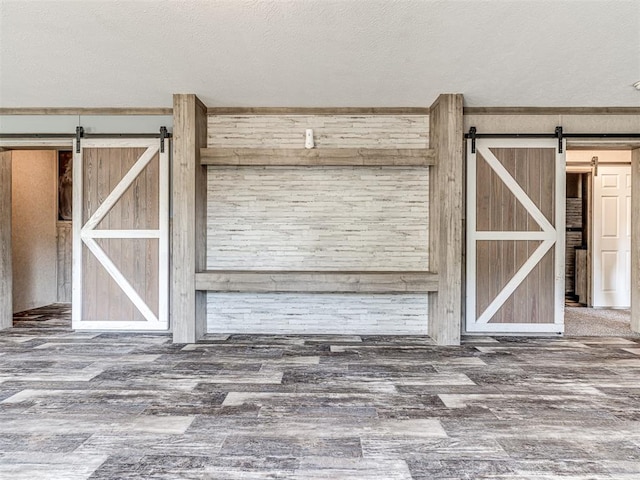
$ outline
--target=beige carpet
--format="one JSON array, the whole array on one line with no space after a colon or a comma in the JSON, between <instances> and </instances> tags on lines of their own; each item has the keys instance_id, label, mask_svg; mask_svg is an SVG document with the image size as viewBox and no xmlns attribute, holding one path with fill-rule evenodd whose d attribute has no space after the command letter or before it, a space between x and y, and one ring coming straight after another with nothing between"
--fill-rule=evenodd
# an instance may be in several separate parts
<instances>
[{"instance_id":1,"label":"beige carpet","mask_svg":"<svg viewBox=\"0 0 640 480\"><path fill-rule=\"evenodd\" d=\"M580 307L565 307L565 336L613 336L640 337L640 334L630 331L630 310L597 309Z\"/></svg>"}]
</instances>

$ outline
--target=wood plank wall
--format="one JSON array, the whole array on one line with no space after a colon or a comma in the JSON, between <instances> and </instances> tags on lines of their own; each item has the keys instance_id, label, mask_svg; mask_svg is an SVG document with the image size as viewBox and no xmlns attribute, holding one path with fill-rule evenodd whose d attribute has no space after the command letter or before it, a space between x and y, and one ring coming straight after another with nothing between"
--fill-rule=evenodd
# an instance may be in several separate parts
<instances>
[{"instance_id":1,"label":"wood plank wall","mask_svg":"<svg viewBox=\"0 0 640 480\"><path fill-rule=\"evenodd\" d=\"M72 299L72 239L73 231L71 222L58 221L57 226L57 301L61 303L71 303Z\"/></svg>"},{"instance_id":2,"label":"wood plank wall","mask_svg":"<svg viewBox=\"0 0 640 480\"><path fill-rule=\"evenodd\" d=\"M428 115L342 115L336 114L319 116L309 115L254 115L208 116L208 146L220 148L237 148L250 147L286 149L305 148L305 129L314 129L314 140L317 148L386 148L390 149L407 148L427 148L429 132Z\"/></svg>"},{"instance_id":3,"label":"wood plank wall","mask_svg":"<svg viewBox=\"0 0 640 480\"><path fill-rule=\"evenodd\" d=\"M262 166L243 167L208 166L208 268L233 270L398 271L428 271L429 167L386 166ZM315 333L426 334L428 321L427 294L392 294L367 293L365 288L362 293L337 294L279 293L208 293L208 332ZM289 159L304 147L304 129L313 128L317 154L365 149L394 152L400 149L425 149L428 145L428 118L426 114L395 113L387 115L325 113L321 116L293 114L253 115L255 114L209 116L208 147L232 149L239 152L268 151L272 157Z\"/></svg>"},{"instance_id":4,"label":"wood plank wall","mask_svg":"<svg viewBox=\"0 0 640 480\"><path fill-rule=\"evenodd\" d=\"M583 245L582 235L582 231L566 231L565 261L565 292L570 293L574 293L576 289L575 284L576 262L576 247ZM582 198L566 198L566 227L582 227L583 223Z\"/></svg>"},{"instance_id":5,"label":"wood plank wall","mask_svg":"<svg viewBox=\"0 0 640 480\"><path fill-rule=\"evenodd\" d=\"M227 270L350 270L427 271L428 267L429 168L379 167L241 167L212 167L208 171L207 268Z\"/></svg>"},{"instance_id":6,"label":"wood plank wall","mask_svg":"<svg viewBox=\"0 0 640 480\"><path fill-rule=\"evenodd\" d=\"M11 186L12 182L11 177L11 151L4 152L0 151L0 329L11 328L13 320L12 293L12 233L11 224L12 210L11 205L12 191Z\"/></svg>"},{"instance_id":7,"label":"wood plank wall","mask_svg":"<svg viewBox=\"0 0 640 480\"><path fill-rule=\"evenodd\" d=\"M172 294L171 319L174 343L193 343L206 333L206 293L196 291L196 271L204 270L206 258L206 171L200 164L200 149L207 146L207 120L206 107L194 94L176 94L173 98L174 128L173 133L173 164L172 168L173 188L172 246L171 289Z\"/></svg>"},{"instance_id":8,"label":"wood plank wall","mask_svg":"<svg viewBox=\"0 0 640 480\"><path fill-rule=\"evenodd\" d=\"M234 333L293 334L333 334L337 333L371 335L427 335L427 296L423 294L332 294L283 293L273 294L251 293L209 293L208 332L213 333Z\"/></svg>"},{"instance_id":9,"label":"wood plank wall","mask_svg":"<svg viewBox=\"0 0 640 480\"><path fill-rule=\"evenodd\" d=\"M460 344L462 309L463 217L464 154L463 145L463 96L459 94L442 94L430 108L430 147L436 150L437 165L431 168L430 203L430 235L429 248L430 270L439 274L439 285L438 292L429 294L429 334L439 345L456 345Z\"/></svg>"},{"instance_id":10,"label":"wood plank wall","mask_svg":"<svg viewBox=\"0 0 640 480\"><path fill-rule=\"evenodd\" d=\"M477 157L477 203L480 207L476 217L478 231L540 231L540 227L478 152ZM476 267L477 281L476 316L480 316L519 269L540 245L542 241L520 241L488 240L477 242ZM555 151L550 149L525 149L491 148L491 151L553 226L555 224ZM490 323L554 323L554 263L556 247L554 246L535 267L491 319Z\"/></svg>"},{"instance_id":11,"label":"wood plank wall","mask_svg":"<svg viewBox=\"0 0 640 480\"><path fill-rule=\"evenodd\" d=\"M83 245L82 300L82 319L89 321L146 321L143 315L85 245ZM157 316L159 306L158 291L158 252L159 244L157 239L105 239L95 240L119 270ZM82 224L88 220L144 152L146 148L84 148L83 159L83 189ZM97 226L98 230L158 229L159 184L159 156L156 155Z\"/></svg>"}]
</instances>

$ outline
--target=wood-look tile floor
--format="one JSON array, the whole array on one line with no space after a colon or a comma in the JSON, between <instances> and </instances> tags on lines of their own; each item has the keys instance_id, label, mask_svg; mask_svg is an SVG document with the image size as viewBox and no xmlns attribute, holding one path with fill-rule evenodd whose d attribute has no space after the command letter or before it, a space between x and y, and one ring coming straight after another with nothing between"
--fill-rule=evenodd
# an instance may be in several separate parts
<instances>
[{"instance_id":1,"label":"wood-look tile floor","mask_svg":"<svg viewBox=\"0 0 640 480\"><path fill-rule=\"evenodd\" d=\"M539 339L475 338L456 348L435 347L427 338L335 336L214 336L197 345L173 345L169 335L72 332L70 328L68 306L55 306L30 312L16 319L16 328L0 332L0 479L298 479L302 480L331 479L640 479L640 339L592 338Z\"/></svg>"}]
</instances>

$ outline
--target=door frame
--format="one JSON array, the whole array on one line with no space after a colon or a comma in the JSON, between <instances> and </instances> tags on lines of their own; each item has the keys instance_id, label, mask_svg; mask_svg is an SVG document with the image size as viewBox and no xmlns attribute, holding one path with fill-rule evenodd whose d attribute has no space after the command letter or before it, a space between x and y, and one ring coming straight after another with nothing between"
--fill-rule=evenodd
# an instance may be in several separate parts
<instances>
[{"instance_id":1,"label":"door frame","mask_svg":"<svg viewBox=\"0 0 640 480\"><path fill-rule=\"evenodd\" d=\"M567 149L592 150L631 150L631 181L632 185L631 202L631 260L632 264L631 273L631 330L640 333L640 266L634 270L633 265L640 265L640 141L636 139L620 140L614 140L603 137L597 138L567 140ZM588 305L592 304L592 257L591 253L593 249L593 225L591 220L588 235L591 243L588 258ZM590 181L590 208L593 209L593 185Z\"/></svg>"},{"instance_id":2,"label":"door frame","mask_svg":"<svg viewBox=\"0 0 640 480\"><path fill-rule=\"evenodd\" d=\"M592 211L593 205L593 170L591 167L577 166L570 166L568 163L566 173L575 173L585 175L584 183L586 192L586 202L583 202L583 207L586 211L583 210L583 219L586 218L586 222L583 226L583 244L587 244L586 273L586 306L591 308L592 304L591 298L592 296L592 269L593 231L593 215ZM565 234L565 243L566 241L566 232Z\"/></svg>"},{"instance_id":3,"label":"door frame","mask_svg":"<svg viewBox=\"0 0 640 480\"><path fill-rule=\"evenodd\" d=\"M30 138L17 138L9 140L4 140L0 139L0 151L29 150L70 150L74 147L72 138L67 139L53 138L54 139L40 138ZM0 329L13 328L13 305L12 296L8 296L4 301L4 307L0 313L1 315L5 311L11 311L11 319L0 319ZM4 278L0 278L0 281L7 281L12 285L13 274L12 269L3 270ZM9 227L6 233L10 238L12 233L11 216L11 209L8 210L9 219L8 223ZM8 178L9 185L0 185L0 189L11 189L11 174ZM12 257L12 247L9 250L9 256ZM12 170L10 165L9 171Z\"/></svg>"}]
</instances>

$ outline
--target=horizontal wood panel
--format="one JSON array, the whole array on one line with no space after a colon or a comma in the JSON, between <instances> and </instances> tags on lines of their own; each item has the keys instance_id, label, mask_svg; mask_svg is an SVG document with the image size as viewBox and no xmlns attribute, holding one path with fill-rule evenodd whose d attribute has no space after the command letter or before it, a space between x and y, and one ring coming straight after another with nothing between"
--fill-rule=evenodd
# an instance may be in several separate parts
<instances>
[{"instance_id":1,"label":"horizontal wood panel","mask_svg":"<svg viewBox=\"0 0 640 480\"><path fill-rule=\"evenodd\" d=\"M206 110L208 115L429 115L429 107L210 107Z\"/></svg>"},{"instance_id":2,"label":"horizontal wood panel","mask_svg":"<svg viewBox=\"0 0 640 480\"><path fill-rule=\"evenodd\" d=\"M318 293L420 293L437 291L438 274L430 272L375 272L297 271L208 271L196 273L196 289L200 290L224 292L295 292Z\"/></svg>"},{"instance_id":3,"label":"horizontal wood panel","mask_svg":"<svg viewBox=\"0 0 640 480\"><path fill-rule=\"evenodd\" d=\"M416 149L428 148L429 116L424 115L299 115L208 115L207 148L276 148L301 149L305 147L305 130L312 129L316 149L338 148L409 149Z\"/></svg>"},{"instance_id":4,"label":"horizontal wood panel","mask_svg":"<svg viewBox=\"0 0 640 480\"><path fill-rule=\"evenodd\" d=\"M258 148L202 148L201 153L201 165L228 166L429 166L435 164L435 152L431 149L381 149L359 148L289 149Z\"/></svg>"},{"instance_id":5,"label":"horizontal wood panel","mask_svg":"<svg viewBox=\"0 0 640 480\"><path fill-rule=\"evenodd\" d=\"M330 335L426 335L428 327L428 293L409 294L327 293L323 294L307 293L261 293L207 292L207 333L242 334L301 335L323 334Z\"/></svg>"}]
</instances>

